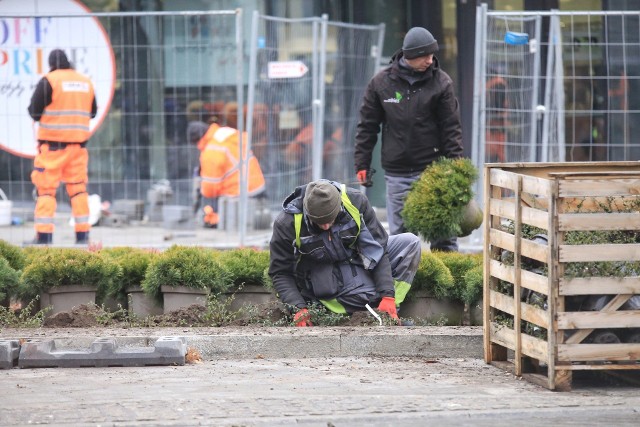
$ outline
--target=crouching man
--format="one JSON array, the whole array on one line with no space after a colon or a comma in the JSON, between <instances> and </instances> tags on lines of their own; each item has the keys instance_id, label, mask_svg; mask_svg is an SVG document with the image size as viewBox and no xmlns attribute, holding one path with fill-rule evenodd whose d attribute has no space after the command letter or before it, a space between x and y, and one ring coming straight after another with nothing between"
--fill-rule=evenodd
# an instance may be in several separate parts
<instances>
[{"instance_id":1,"label":"crouching man","mask_svg":"<svg viewBox=\"0 0 640 427\"><path fill-rule=\"evenodd\" d=\"M398 320L397 307L405 298L420 262L421 246L419 238L411 233L403 233L389 237L376 216L367 198L362 192L329 180L319 180L296 188L283 202L283 210L275 220L270 245L270 262L269 273L278 296L285 305L293 310L295 326L312 326L308 307L314 303L320 303L333 312L344 314L365 310L367 304Z\"/></svg>"}]
</instances>

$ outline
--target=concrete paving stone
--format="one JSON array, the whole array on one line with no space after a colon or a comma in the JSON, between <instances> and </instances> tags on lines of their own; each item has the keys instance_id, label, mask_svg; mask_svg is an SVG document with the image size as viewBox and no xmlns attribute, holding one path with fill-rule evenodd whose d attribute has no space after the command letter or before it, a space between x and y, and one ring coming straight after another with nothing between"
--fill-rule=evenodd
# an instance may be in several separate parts
<instances>
[{"instance_id":1,"label":"concrete paving stone","mask_svg":"<svg viewBox=\"0 0 640 427\"><path fill-rule=\"evenodd\" d=\"M160 337L155 343L154 347L119 348L115 338L99 338L93 341L89 349L79 350L60 350L56 348L55 340L37 341L28 341L22 344L18 362L18 367L23 368L66 367L64 368L120 366L126 367L135 366L166 365L185 365L186 339L181 337Z\"/></svg>"},{"instance_id":2,"label":"concrete paving stone","mask_svg":"<svg viewBox=\"0 0 640 427\"><path fill-rule=\"evenodd\" d=\"M17 365L20 349L20 345L18 340L6 340L0 339L0 369L10 369Z\"/></svg>"}]
</instances>

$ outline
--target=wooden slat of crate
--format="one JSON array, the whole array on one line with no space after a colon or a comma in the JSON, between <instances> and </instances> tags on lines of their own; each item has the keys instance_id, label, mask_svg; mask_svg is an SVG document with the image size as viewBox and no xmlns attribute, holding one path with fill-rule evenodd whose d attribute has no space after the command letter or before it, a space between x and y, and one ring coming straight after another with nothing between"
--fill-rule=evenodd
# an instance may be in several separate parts
<instances>
[{"instance_id":1,"label":"wooden slat of crate","mask_svg":"<svg viewBox=\"0 0 640 427\"><path fill-rule=\"evenodd\" d=\"M559 180L559 195L561 198L568 197L609 197L635 195L640 195L640 179L581 179L579 180Z\"/></svg>"},{"instance_id":2,"label":"wooden slat of crate","mask_svg":"<svg viewBox=\"0 0 640 427\"><path fill-rule=\"evenodd\" d=\"M608 161L598 162L593 162L572 162L556 163L534 162L520 162L497 164L491 165L506 171L513 171L521 174L549 178L556 176L561 176L600 175L604 176L615 174L623 175L628 174L635 175L640 168L640 162L636 161L618 161L612 162Z\"/></svg>"},{"instance_id":3,"label":"wooden slat of crate","mask_svg":"<svg viewBox=\"0 0 640 427\"><path fill-rule=\"evenodd\" d=\"M521 308L521 314L522 320L524 320L549 330L548 314L543 310L537 307L518 301ZM513 297L491 290L489 297L491 306L511 315L515 315L515 302Z\"/></svg>"},{"instance_id":4,"label":"wooden slat of crate","mask_svg":"<svg viewBox=\"0 0 640 427\"><path fill-rule=\"evenodd\" d=\"M587 197L566 197L558 199L559 212L585 213L592 212L602 212L604 207L609 205L611 201L608 197L597 197L593 196ZM548 211L549 198L536 197L528 194L522 194L522 201L528 206L544 212ZM637 202L639 196L628 196L619 196L615 198L619 206L631 205Z\"/></svg>"},{"instance_id":5,"label":"wooden slat of crate","mask_svg":"<svg viewBox=\"0 0 640 427\"><path fill-rule=\"evenodd\" d=\"M631 295L619 294L613 297L600 311L601 312L611 313L617 310L628 301ZM592 333L594 329L581 329L576 331L570 336L564 340L564 344L576 344L581 342L588 336Z\"/></svg>"},{"instance_id":6,"label":"wooden slat of crate","mask_svg":"<svg viewBox=\"0 0 640 427\"><path fill-rule=\"evenodd\" d=\"M547 363L548 351L548 346L546 341L533 337L527 334L521 333L522 344L522 353L527 356L531 357L543 362ZM502 346L515 351L515 332L511 328L491 322L490 326L492 341Z\"/></svg>"},{"instance_id":7,"label":"wooden slat of crate","mask_svg":"<svg viewBox=\"0 0 640 427\"><path fill-rule=\"evenodd\" d=\"M586 278L561 278L559 281L559 294L564 296L583 295L620 294L640 294L640 277L625 277L621 278L611 277L590 277Z\"/></svg>"},{"instance_id":8,"label":"wooden slat of crate","mask_svg":"<svg viewBox=\"0 0 640 427\"><path fill-rule=\"evenodd\" d=\"M570 312L561 312L557 314L557 320L558 328L563 330L567 329L606 328L640 328L640 311L632 310L625 310L621 311L610 312L592 311Z\"/></svg>"},{"instance_id":9,"label":"wooden slat of crate","mask_svg":"<svg viewBox=\"0 0 640 427\"><path fill-rule=\"evenodd\" d=\"M515 201L512 197L511 199L491 199L489 206L490 214L496 216L514 221L515 221L515 214L516 208ZM539 228L546 229L548 226L548 213L542 210L532 208L527 206L522 206L522 222Z\"/></svg>"},{"instance_id":10,"label":"wooden slat of crate","mask_svg":"<svg viewBox=\"0 0 640 427\"><path fill-rule=\"evenodd\" d=\"M506 232L499 230L495 229L491 229L489 235L490 239L489 241L492 246L507 250L513 252L515 247L515 236Z\"/></svg>"},{"instance_id":11,"label":"wooden slat of crate","mask_svg":"<svg viewBox=\"0 0 640 427\"><path fill-rule=\"evenodd\" d=\"M624 344L558 344L558 361L575 362L626 361L636 361L640 360L640 343L628 343Z\"/></svg>"},{"instance_id":12,"label":"wooden slat of crate","mask_svg":"<svg viewBox=\"0 0 640 427\"><path fill-rule=\"evenodd\" d=\"M549 197L549 180L530 176L526 176L507 171L495 169L490 169L490 185L515 191L518 185L518 179L522 178L522 191L526 193L534 194L538 196L545 197Z\"/></svg>"},{"instance_id":13,"label":"wooden slat of crate","mask_svg":"<svg viewBox=\"0 0 640 427\"><path fill-rule=\"evenodd\" d=\"M587 231L610 230L636 230L640 229L640 212L632 213L582 213L558 214L559 231Z\"/></svg>"},{"instance_id":14,"label":"wooden slat of crate","mask_svg":"<svg viewBox=\"0 0 640 427\"><path fill-rule=\"evenodd\" d=\"M537 243L526 239L521 239L521 255L544 263L548 262L549 255L549 249L547 245ZM515 247L516 239L514 235L500 230L492 229L490 232L490 243L493 245L512 252L515 252Z\"/></svg>"},{"instance_id":15,"label":"wooden slat of crate","mask_svg":"<svg viewBox=\"0 0 640 427\"><path fill-rule=\"evenodd\" d=\"M620 261L636 261L640 260L640 244L593 244L589 245L559 245L559 261L563 263L574 262Z\"/></svg>"},{"instance_id":16,"label":"wooden slat of crate","mask_svg":"<svg viewBox=\"0 0 640 427\"><path fill-rule=\"evenodd\" d=\"M522 278L522 287L526 288L544 295L548 295L549 291L549 285L548 278L530 271L525 270L521 270ZM506 265L496 260L490 260L490 275L513 284L515 280L515 270L512 266Z\"/></svg>"},{"instance_id":17,"label":"wooden slat of crate","mask_svg":"<svg viewBox=\"0 0 640 427\"><path fill-rule=\"evenodd\" d=\"M616 371L622 370L627 371L632 370L636 370L640 369L640 365L635 362L629 362L622 361L609 363L598 362L595 364L581 364L563 365L563 369L572 371L579 370L585 370L592 371L599 370Z\"/></svg>"}]
</instances>

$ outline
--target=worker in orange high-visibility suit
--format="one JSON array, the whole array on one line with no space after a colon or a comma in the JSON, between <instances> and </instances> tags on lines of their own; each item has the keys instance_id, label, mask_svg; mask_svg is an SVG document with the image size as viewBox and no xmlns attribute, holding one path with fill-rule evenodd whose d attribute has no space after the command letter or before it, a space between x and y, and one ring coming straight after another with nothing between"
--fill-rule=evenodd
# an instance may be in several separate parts
<instances>
[{"instance_id":1,"label":"worker in orange high-visibility suit","mask_svg":"<svg viewBox=\"0 0 640 427\"><path fill-rule=\"evenodd\" d=\"M213 123L197 145L201 152L200 158L201 196L207 199L214 199L204 203L204 222L207 227L217 227L219 220L217 209L217 198L224 196L237 198L240 194L240 162L239 133L237 129L227 126L222 126ZM259 163L251 151L247 154L247 133L243 131L242 144L244 156L248 158L247 191L248 196L255 196L265 191L265 180Z\"/></svg>"},{"instance_id":2,"label":"worker in orange high-visibility suit","mask_svg":"<svg viewBox=\"0 0 640 427\"><path fill-rule=\"evenodd\" d=\"M56 206L56 192L60 182L64 182L71 202L72 212L75 224L76 244L88 244L90 227L88 195L86 187L88 180L88 155L86 144L90 136L90 119L95 117L97 109L93 84L87 77L75 71L63 50L54 49L49 56L50 71L38 83L32 96L28 111L31 117L39 123L37 134L38 152L34 160L34 169L31 175L31 179L36 188L38 196L34 216L36 235L35 244L52 244Z\"/></svg>"}]
</instances>

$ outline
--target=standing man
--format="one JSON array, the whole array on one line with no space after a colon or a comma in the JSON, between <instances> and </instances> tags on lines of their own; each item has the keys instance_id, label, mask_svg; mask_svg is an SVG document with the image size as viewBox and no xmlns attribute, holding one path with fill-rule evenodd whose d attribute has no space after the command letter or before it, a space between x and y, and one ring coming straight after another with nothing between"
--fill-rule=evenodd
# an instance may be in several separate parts
<instances>
[{"instance_id":1,"label":"standing man","mask_svg":"<svg viewBox=\"0 0 640 427\"><path fill-rule=\"evenodd\" d=\"M332 181L322 179L299 187L283 202L283 210L275 220L270 245L270 262L269 273L276 291L282 302L295 313L294 320L297 326L312 326L308 308L310 304L320 303L333 312L343 314L366 310L367 303L399 321L396 306L403 301L418 268L421 254L420 239L409 232L389 237L377 218L365 195L359 191Z\"/></svg>"},{"instance_id":2,"label":"standing man","mask_svg":"<svg viewBox=\"0 0 640 427\"><path fill-rule=\"evenodd\" d=\"M429 31L421 27L413 27L405 36L402 48L393 55L390 66L373 77L366 89L360 111L360 120L357 126L355 146L355 164L358 181L365 185L370 168L372 155L382 124L382 164L385 174L388 222L391 236L406 231L401 215L406 197L413 183L431 163L441 157L458 158L462 156L462 133L458 101L455 95L452 80L439 66L438 60L434 55L438 50L438 43ZM457 237L431 242L431 249L454 251L458 249Z\"/></svg>"},{"instance_id":3,"label":"standing man","mask_svg":"<svg viewBox=\"0 0 640 427\"><path fill-rule=\"evenodd\" d=\"M37 135L38 145L38 153L34 160L34 169L31 175L31 179L36 188L38 196L34 216L37 244L51 244L54 230L54 219L56 208L56 192L60 182L64 181L70 200L75 226L76 244L88 244L90 231L88 195L86 187L88 180L88 153L86 147L90 134L90 119L96 117L97 109L93 85L89 78L74 70L63 50L55 49L50 54L48 60L50 71L38 83L32 96L28 111L31 117L39 123Z\"/></svg>"}]
</instances>

